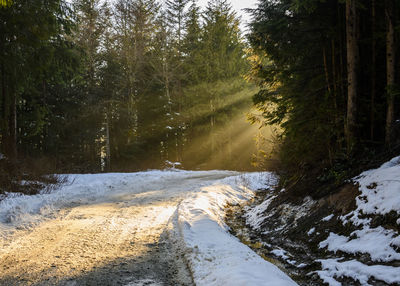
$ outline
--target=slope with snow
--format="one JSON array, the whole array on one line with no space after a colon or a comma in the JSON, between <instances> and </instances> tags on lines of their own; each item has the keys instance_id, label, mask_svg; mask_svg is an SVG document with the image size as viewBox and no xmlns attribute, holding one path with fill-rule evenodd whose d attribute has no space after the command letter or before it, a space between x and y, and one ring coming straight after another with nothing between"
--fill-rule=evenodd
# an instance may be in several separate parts
<instances>
[{"instance_id":1,"label":"slope with snow","mask_svg":"<svg viewBox=\"0 0 400 286\"><path fill-rule=\"evenodd\" d=\"M378 216L382 216L392 213L400 218L400 157L397 157L384 164L379 168L364 172L359 176L354 178L354 182L358 183L361 193L356 199L357 208L353 211L340 217L344 225L350 224L359 229L354 231L348 236L341 235L331 232L326 240L322 241L319 246L335 253L339 251L349 255L364 254L369 255L371 261L374 265L367 265L354 259L349 260L345 258L337 259L321 259L322 270L317 272L324 281L332 286L341 285L333 278L338 277L349 277L359 282L363 285L370 285L367 281L371 278L389 283L395 283L400 284L400 267L395 267L379 263L400 262L400 237L399 232L395 229L386 228L382 226L372 226L372 218ZM397 219L397 224L400 225L400 219Z\"/></svg>"},{"instance_id":2,"label":"slope with snow","mask_svg":"<svg viewBox=\"0 0 400 286\"><path fill-rule=\"evenodd\" d=\"M376 169L366 171L332 193L317 199L305 198L301 201L293 198L284 190L276 190L266 194L265 198L259 198L259 204L244 207L244 213L238 215L237 223L245 230L239 229L240 234L245 235L247 240L256 245L255 250L259 253L275 260L302 285L320 285L324 283L331 286L344 285L400 285L400 157L396 157ZM241 220L245 222L240 225Z\"/></svg>"}]
</instances>

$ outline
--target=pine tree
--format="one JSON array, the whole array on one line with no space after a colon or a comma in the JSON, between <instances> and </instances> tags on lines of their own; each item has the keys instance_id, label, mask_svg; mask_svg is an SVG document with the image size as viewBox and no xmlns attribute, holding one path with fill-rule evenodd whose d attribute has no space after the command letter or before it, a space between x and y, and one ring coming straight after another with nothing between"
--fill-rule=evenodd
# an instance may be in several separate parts
<instances>
[{"instance_id":1,"label":"pine tree","mask_svg":"<svg viewBox=\"0 0 400 286\"><path fill-rule=\"evenodd\" d=\"M202 49L205 68L204 72L207 80L213 80L232 77L240 74L244 62L243 59L243 47L239 26L239 20L236 15L231 6L227 0L214 0L209 2L204 13L204 23L202 39L203 48Z\"/></svg>"},{"instance_id":2,"label":"pine tree","mask_svg":"<svg viewBox=\"0 0 400 286\"><path fill-rule=\"evenodd\" d=\"M190 0L168 0L166 1L167 13L167 18L168 22L171 26L176 36L176 40L178 48L179 53L180 51L179 47L181 46L181 42L184 35L183 33L185 24L186 12L186 8Z\"/></svg>"},{"instance_id":3,"label":"pine tree","mask_svg":"<svg viewBox=\"0 0 400 286\"><path fill-rule=\"evenodd\" d=\"M263 113L266 124L280 124L283 131L281 137L280 154L287 182L306 194L311 186L341 182L346 177L352 176L358 160L367 160L373 153L391 150L386 147L389 141L395 142L395 126L394 122L398 100L395 95L398 82L393 76L396 72L395 55L398 45L394 28L397 22L394 16L399 11L392 7L393 1L382 2L371 0L365 2L354 0L341 1L335 0L324 1L314 0L290 0L270 1L264 0L259 3L258 8L252 11L253 17L249 39L259 59L253 66L252 77L256 75L261 91L254 96L254 101Z\"/></svg>"},{"instance_id":4,"label":"pine tree","mask_svg":"<svg viewBox=\"0 0 400 286\"><path fill-rule=\"evenodd\" d=\"M193 84L198 83L200 76L198 68L202 65L201 52L201 44L202 30L200 24L200 9L197 5L195 0L193 0L189 8L187 15L187 20L185 24L185 36L183 40L183 51L185 55L184 64L185 78L188 83Z\"/></svg>"},{"instance_id":5,"label":"pine tree","mask_svg":"<svg viewBox=\"0 0 400 286\"><path fill-rule=\"evenodd\" d=\"M121 113L118 118L119 122L117 125L121 127L117 137L118 143L114 144L116 156L128 162L134 162L138 163L137 156L140 152L136 151L142 148L150 148L150 145L145 143L146 138L152 137L155 131L153 122L154 116L153 110L158 108L155 104L158 97L159 82L155 78L155 68L153 59L157 28L157 19L159 14L160 6L157 2L148 0L140 0L134 1L120 0L115 3L114 15L115 23L116 39L118 47L118 53L121 60L123 79L121 83L121 92L125 101L125 108L120 109ZM140 153L145 153L144 149Z\"/></svg>"},{"instance_id":6,"label":"pine tree","mask_svg":"<svg viewBox=\"0 0 400 286\"><path fill-rule=\"evenodd\" d=\"M76 148L83 154L82 159L94 169L99 168L100 164L100 160L101 146L100 142L103 135L101 129L103 122L103 96L101 88L100 74L100 69L104 64L102 57L104 46L104 37L107 26L109 26L108 20L109 8L98 0L74 0L74 5L77 21L77 29L74 36L76 44L83 52L82 62L82 81L81 92L83 93L84 99L81 105L81 110L82 118L79 119L81 123L80 143Z\"/></svg>"},{"instance_id":7,"label":"pine tree","mask_svg":"<svg viewBox=\"0 0 400 286\"><path fill-rule=\"evenodd\" d=\"M254 74L258 76L261 90L254 98L255 103L261 108L267 124L280 124L283 132L280 138L280 157L290 183L298 182L300 177L309 182L314 179L305 176L309 171L320 167L325 168L334 160L332 155L340 149L343 135L344 115L343 109L345 104L344 97L341 91L344 83L336 78L343 78L340 66L343 55L342 50L337 51L336 47L343 46L341 35L344 29L339 29L335 21L338 12L342 8L332 1L322 3L318 0L304 1L283 0L275 2L263 1L259 4L259 9L253 11L252 33L248 36L255 52L260 55L260 59L254 66Z\"/></svg>"},{"instance_id":8,"label":"pine tree","mask_svg":"<svg viewBox=\"0 0 400 286\"><path fill-rule=\"evenodd\" d=\"M0 8L0 16L2 20L0 26L0 38L1 104L2 108L0 122L2 152L11 160L16 160L18 151L18 142L22 140L24 136L30 136L24 133L19 139L18 129L20 131L18 110L28 108L25 104L29 102L33 104L30 108L35 110L36 127L33 133L39 133L44 128L47 109L45 104L39 104L43 97L37 96L42 91L46 89L46 73L53 62L55 51L63 46L66 41L64 36L70 32L72 24L69 18L70 12L68 5L59 0L39 1L15 0Z\"/></svg>"}]
</instances>

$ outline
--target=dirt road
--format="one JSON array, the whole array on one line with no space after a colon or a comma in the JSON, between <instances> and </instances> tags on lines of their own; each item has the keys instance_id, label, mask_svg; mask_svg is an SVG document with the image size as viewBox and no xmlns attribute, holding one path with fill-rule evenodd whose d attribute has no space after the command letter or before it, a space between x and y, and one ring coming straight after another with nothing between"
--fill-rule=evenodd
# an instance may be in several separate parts
<instances>
[{"instance_id":1,"label":"dirt road","mask_svg":"<svg viewBox=\"0 0 400 286\"><path fill-rule=\"evenodd\" d=\"M154 171L132 174L80 175L75 177L75 182L54 193L35 197L21 197L4 206L0 213L0 285L166 285L192 285L191 275L182 258L170 219L174 214L180 201L197 186L236 174L232 172L215 171L209 172L168 172Z\"/></svg>"}]
</instances>

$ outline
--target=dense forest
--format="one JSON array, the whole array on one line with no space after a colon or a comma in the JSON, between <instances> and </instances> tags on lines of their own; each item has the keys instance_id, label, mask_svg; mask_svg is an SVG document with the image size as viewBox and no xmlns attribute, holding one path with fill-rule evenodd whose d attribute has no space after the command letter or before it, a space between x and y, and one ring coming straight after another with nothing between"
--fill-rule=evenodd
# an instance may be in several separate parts
<instances>
[{"instance_id":1,"label":"dense forest","mask_svg":"<svg viewBox=\"0 0 400 286\"><path fill-rule=\"evenodd\" d=\"M254 98L255 102L263 112L262 124L279 124L282 128L279 150L281 165L281 177L287 186L300 194L309 194L322 185L332 186L357 174L360 170L389 157L399 151L400 135L399 110L400 57L398 57L400 45L400 0L373 1L349 0L344 1L332 0L282 0L276 1L260 0L257 9L251 10L253 17L249 38L255 53L252 59L252 71L250 75L262 89Z\"/></svg>"},{"instance_id":2,"label":"dense forest","mask_svg":"<svg viewBox=\"0 0 400 286\"><path fill-rule=\"evenodd\" d=\"M82 0L67 1L57 0L14 0L3 1L0 9L1 117L1 153L11 161L36 161L51 171L67 172L129 171L173 166L177 162L183 164L185 168L244 168L253 151L253 138L249 135L245 112L251 107L251 95L257 91L255 85L245 81L242 76L249 68L246 51L246 43L239 28L240 21L227 0L210 1L203 11L194 1L184 0L155 1L151 0L120 0L116 1ZM246 140L239 139L243 133Z\"/></svg>"},{"instance_id":3,"label":"dense forest","mask_svg":"<svg viewBox=\"0 0 400 286\"><path fill-rule=\"evenodd\" d=\"M244 122L242 114L249 111L251 94L254 104L261 112L249 116L251 122L275 127L278 131L273 148L280 159L272 165L279 171L283 184L294 189L302 195L317 186L339 184L362 169L374 164L399 151L399 128L400 61L399 56L400 4L398 0L375 1L347 0L259 0L257 7L248 11L253 16L245 38L240 30L240 20L227 0L213 0L202 10L194 0L170 0L166 1L138 0L101 1L97 0L2 0L0 11L0 77L1 93L0 140L2 157L7 158L7 168L20 169L21 165L58 172L130 171L181 165L189 169L244 169L244 162L253 154L259 166L261 160L270 160L274 155L260 147L261 152L255 152L253 139L256 127L252 128ZM257 143L263 145L261 136Z\"/></svg>"}]
</instances>

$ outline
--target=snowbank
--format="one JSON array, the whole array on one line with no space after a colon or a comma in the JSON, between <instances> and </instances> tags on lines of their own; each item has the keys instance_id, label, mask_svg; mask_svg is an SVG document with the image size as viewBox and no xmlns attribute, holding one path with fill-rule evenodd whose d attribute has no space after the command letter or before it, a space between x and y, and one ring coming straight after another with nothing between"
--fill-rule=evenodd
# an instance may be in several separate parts
<instances>
[{"instance_id":1,"label":"snowbank","mask_svg":"<svg viewBox=\"0 0 400 286\"><path fill-rule=\"evenodd\" d=\"M392 211L394 211L400 214L400 156L399 156L382 165L380 168L371 170L364 172L353 180L359 184L362 194L357 199L357 208L353 213L352 220L357 224L357 218L361 213L368 214L386 214Z\"/></svg>"},{"instance_id":2,"label":"snowbank","mask_svg":"<svg viewBox=\"0 0 400 286\"><path fill-rule=\"evenodd\" d=\"M330 233L329 237L320 243L320 248L326 248L330 251L335 252L340 251L351 255L362 254L368 254L372 262L385 262L400 261L400 253L395 249L399 249L400 239L399 233L392 229L387 229L381 226L375 227L371 227L372 216L386 215L393 212L400 216L400 157L396 157L383 165L379 168L364 172L359 176L354 178L354 182L359 184L361 194L356 198L357 208L348 214L340 217L344 225L349 223L359 228L348 236L339 235L334 233ZM372 278L390 283L400 283L400 267L395 267L384 265L366 265L356 260L345 261L345 259L326 259L320 261L322 265L322 270L317 272L322 279L331 286L341 285L333 278L346 276L358 281L363 285L369 285L368 280ZM398 219L396 224L400 224L400 219Z\"/></svg>"},{"instance_id":3,"label":"snowbank","mask_svg":"<svg viewBox=\"0 0 400 286\"><path fill-rule=\"evenodd\" d=\"M298 285L274 265L264 260L236 238L229 234L227 225L224 223L225 207L227 203L234 204L241 203L253 197L255 192L251 191L261 188L267 188L276 183L276 178L270 173L253 173L224 179L209 186L205 186L182 201L177 211L176 222L187 249L186 256L197 286L228 285L276 285Z\"/></svg>"}]
</instances>

